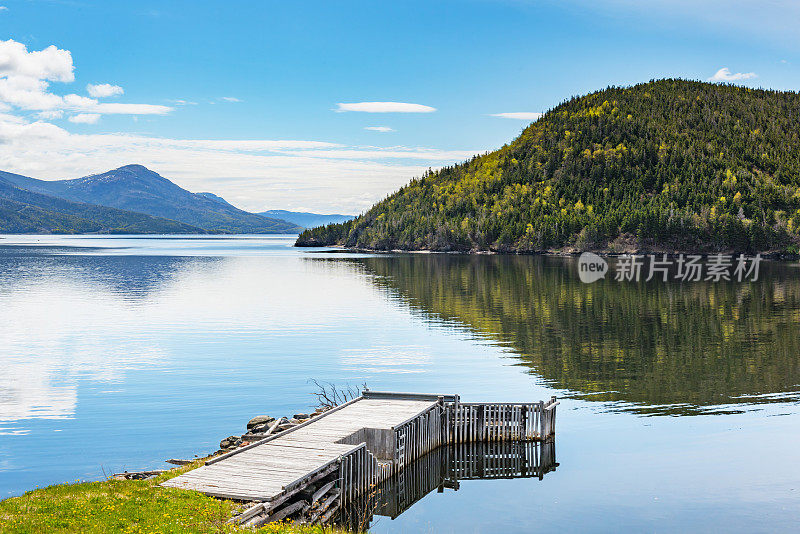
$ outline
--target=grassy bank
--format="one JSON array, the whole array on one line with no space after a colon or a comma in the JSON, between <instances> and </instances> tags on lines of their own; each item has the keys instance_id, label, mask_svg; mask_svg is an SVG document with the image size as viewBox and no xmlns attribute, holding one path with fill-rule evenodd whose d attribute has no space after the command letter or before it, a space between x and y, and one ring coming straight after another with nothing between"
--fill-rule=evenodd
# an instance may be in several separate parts
<instances>
[{"instance_id":1,"label":"grassy bank","mask_svg":"<svg viewBox=\"0 0 800 534\"><path fill-rule=\"evenodd\" d=\"M96 533L116 532L121 533L214 533L253 532L226 523L241 505L232 501L215 499L196 492L158 487L159 483L197 466L191 465L180 469L172 470L154 479L137 481L113 480L57 485L30 491L20 496L0 501L0 533L63 533L67 532ZM257 531L293 534L313 534L332 531L319 527L306 527L287 524L271 524Z\"/></svg>"}]
</instances>

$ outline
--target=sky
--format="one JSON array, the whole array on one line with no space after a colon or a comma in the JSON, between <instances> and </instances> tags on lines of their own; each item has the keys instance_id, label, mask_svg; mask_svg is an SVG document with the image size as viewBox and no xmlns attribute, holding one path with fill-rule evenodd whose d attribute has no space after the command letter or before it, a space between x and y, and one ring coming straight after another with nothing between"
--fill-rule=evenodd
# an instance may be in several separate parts
<instances>
[{"instance_id":1,"label":"sky","mask_svg":"<svg viewBox=\"0 0 800 534\"><path fill-rule=\"evenodd\" d=\"M542 113L568 98L614 85L628 85L659 78L677 77L787 90L800 90L800 2L785 0L738 1L710 0L536 0L227 2L163 1L0 0L0 169L47 180L79 177L134 163L143 164L192 192L209 191L246 210L284 209L356 215L427 169L456 163L509 142Z\"/></svg>"}]
</instances>

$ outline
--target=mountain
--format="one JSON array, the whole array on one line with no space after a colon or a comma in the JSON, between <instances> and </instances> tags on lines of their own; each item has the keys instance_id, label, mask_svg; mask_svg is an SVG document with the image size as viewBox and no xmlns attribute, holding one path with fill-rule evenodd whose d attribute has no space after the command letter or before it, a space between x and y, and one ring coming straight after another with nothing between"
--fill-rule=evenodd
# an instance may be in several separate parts
<instances>
[{"instance_id":1,"label":"mountain","mask_svg":"<svg viewBox=\"0 0 800 534\"><path fill-rule=\"evenodd\" d=\"M141 233L145 234L204 233L202 229L182 223L138 213L90 204L69 201L20 188L8 179L10 173L0 172L0 233ZM15 178L25 178L18 175L10 175Z\"/></svg>"},{"instance_id":2,"label":"mountain","mask_svg":"<svg viewBox=\"0 0 800 534\"><path fill-rule=\"evenodd\" d=\"M304 212L297 212L282 210L267 210L269 211L259 212L257 214L265 217L269 217L290 222L304 228L311 228L336 223L342 223L355 218L355 216L338 214L319 214Z\"/></svg>"},{"instance_id":3,"label":"mountain","mask_svg":"<svg viewBox=\"0 0 800 534\"><path fill-rule=\"evenodd\" d=\"M143 213L152 216L174 220L209 231L233 233L294 233L301 230L298 226L287 222L264 217L238 209L226 203L184 190L164 177L140 165L129 165L107 172L71 180L45 181L7 173L2 174L8 181L19 187L32 192L58 197L67 200L104 206Z\"/></svg>"},{"instance_id":4,"label":"mountain","mask_svg":"<svg viewBox=\"0 0 800 534\"><path fill-rule=\"evenodd\" d=\"M233 206L223 198L213 193L207 192L199 192L195 194L209 199L225 205Z\"/></svg>"},{"instance_id":5,"label":"mountain","mask_svg":"<svg viewBox=\"0 0 800 534\"><path fill-rule=\"evenodd\" d=\"M667 79L626 87L613 87L563 102L527 128L514 141L498 150L417 178L353 221L304 231L296 245L341 245L371 249L411 249L518 252L600 250L609 251L797 251L800 238L800 94L691 81Z\"/></svg>"}]
</instances>

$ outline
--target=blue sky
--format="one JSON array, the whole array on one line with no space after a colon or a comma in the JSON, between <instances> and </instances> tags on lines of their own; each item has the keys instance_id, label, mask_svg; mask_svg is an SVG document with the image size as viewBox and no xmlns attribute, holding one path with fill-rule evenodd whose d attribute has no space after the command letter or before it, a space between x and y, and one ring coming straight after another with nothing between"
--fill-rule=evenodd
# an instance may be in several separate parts
<instances>
[{"instance_id":1,"label":"blue sky","mask_svg":"<svg viewBox=\"0 0 800 534\"><path fill-rule=\"evenodd\" d=\"M800 88L800 7L797 2L594 0L531 1L209 2L117 2L0 0L0 104L0 169L47 179L78 177L128 163L142 163L190 190L211 190L244 209L300 209L357 213L426 169L463 160L471 154L497 148L514 137L533 117L567 98L611 85L630 84L667 76L706 80L725 67L735 83L793 90ZM396 102L435 109L424 113L338 111L341 103L345 109L387 109L380 105L356 105L365 102ZM524 112L523 119L495 115Z\"/></svg>"}]
</instances>

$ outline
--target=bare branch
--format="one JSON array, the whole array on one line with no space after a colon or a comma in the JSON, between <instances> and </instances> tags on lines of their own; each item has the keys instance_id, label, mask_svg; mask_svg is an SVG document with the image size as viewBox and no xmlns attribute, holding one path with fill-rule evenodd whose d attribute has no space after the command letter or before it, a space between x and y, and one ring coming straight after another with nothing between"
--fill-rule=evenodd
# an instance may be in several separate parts
<instances>
[{"instance_id":1,"label":"bare branch","mask_svg":"<svg viewBox=\"0 0 800 534\"><path fill-rule=\"evenodd\" d=\"M341 387L331 382L321 382L315 379L309 379L309 383L313 384L317 389L311 393L316 399L316 407L326 410L347 402L356 398L361 395L363 389L367 389L365 382L362 387L347 384Z\"/></svg>"}]
</instances>

